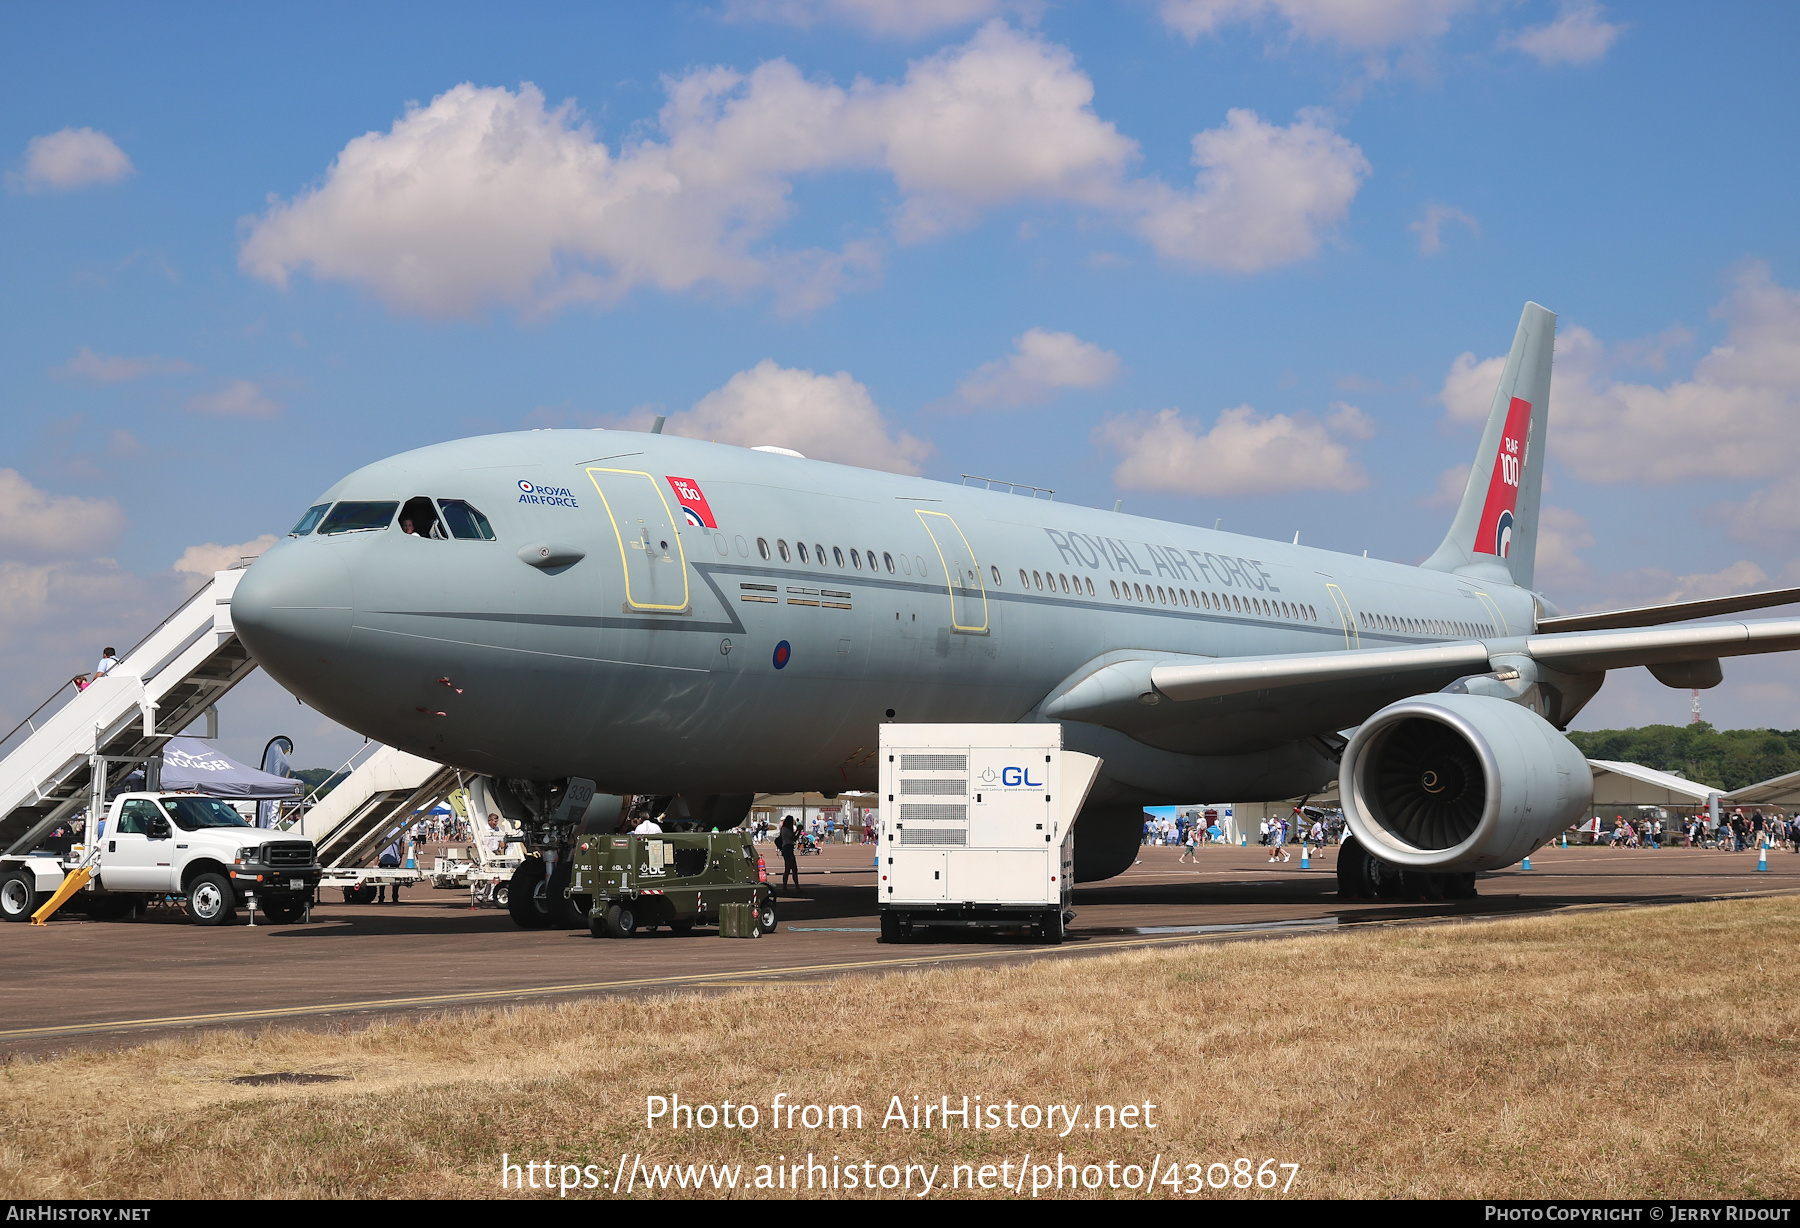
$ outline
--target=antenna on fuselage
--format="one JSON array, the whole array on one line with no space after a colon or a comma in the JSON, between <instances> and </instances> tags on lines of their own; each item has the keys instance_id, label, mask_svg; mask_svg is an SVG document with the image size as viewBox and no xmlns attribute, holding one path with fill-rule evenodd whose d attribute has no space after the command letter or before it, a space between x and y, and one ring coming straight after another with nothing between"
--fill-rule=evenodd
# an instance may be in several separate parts
<instances>
[{"instance_id":1,"label":"antenna on fuselage","mask_svg":"<svg viewBox=\"0 0 1800 1228\"><path fill-rule=\"evenodd\" d=\"M657 415L650 429L650 433L655 434L661 434L666 420L666 415Z\"/></svg>"},{"instance_id":2,"label":"antenna on fuselage","mask_svg":"<svg viewBox=\"0 0 1800 1228\"><path fill-rule=\"evenodd\" d=\"M1122 508L1122 498L1115 500L1115 504L1113 510L1116 513L1120 512Z\"/></svg>"}]
</instances>

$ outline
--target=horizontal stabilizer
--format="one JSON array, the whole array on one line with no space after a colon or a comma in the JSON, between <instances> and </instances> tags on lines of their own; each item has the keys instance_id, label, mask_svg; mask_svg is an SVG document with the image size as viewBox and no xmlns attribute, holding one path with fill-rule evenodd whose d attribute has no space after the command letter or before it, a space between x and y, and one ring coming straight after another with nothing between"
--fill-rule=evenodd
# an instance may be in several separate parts
<instances>
[{"instance_id":1,"label":"horizontal stabilizer","mask_svg":"<svg viewBox=\"0 0 1800 1228\"><path fill-rule=\"evenodd\" d=\"M1792 604L1800 601L1800 587L1725 597L1539 619L1536 629L1541 633L1570 632L1652 626Z\"/></svg>"}]
</instances>

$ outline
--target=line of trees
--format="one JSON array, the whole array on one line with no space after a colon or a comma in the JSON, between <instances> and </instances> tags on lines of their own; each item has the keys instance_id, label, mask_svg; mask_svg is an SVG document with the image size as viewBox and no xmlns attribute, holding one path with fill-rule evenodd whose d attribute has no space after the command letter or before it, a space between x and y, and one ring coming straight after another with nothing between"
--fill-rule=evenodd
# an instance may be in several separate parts
<instances>
[{"instance_id":1,"label":"line of trees","mask_svg":"<svg viewBox=\"0 0 1800 1228\"><path fill-rule=\"evenodd\" d=\"M1682 726L1656 725L1620 730L1572 731L1567 736L1587 758L1636 763L1728 791L1800 770L1800 730L1782 731L1767 729L1716 730L1709 724L1701 722Z\"/></svg>"}]
</instances>

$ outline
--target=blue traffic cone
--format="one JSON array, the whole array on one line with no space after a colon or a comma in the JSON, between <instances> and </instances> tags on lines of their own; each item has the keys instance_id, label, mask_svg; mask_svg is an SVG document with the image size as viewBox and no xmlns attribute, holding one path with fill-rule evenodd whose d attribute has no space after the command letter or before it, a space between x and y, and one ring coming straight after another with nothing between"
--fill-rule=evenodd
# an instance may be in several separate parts
<instances>
[{"instance_id":1,"label":"blue traffic cone","mask_svg":"<svg viewBox=\"0 0 1800 1228\"><path fill-rule=\"evenodd\" d=\"M1521 868L1526 871L1528 871L1532 869L1529 856L1526 856L1522 862Z\"/></svg>"},{"instance_id":2,"label":"blue traffic cone","mask_svg":"<svg viewBox=\"0 0 1800 1228\"><path fill-rule=\"evenodd\" d=\"M1562 836L1561 841L1561 847L1565 850L1568 848L1566 831Z\"/></svg>"},{"instance_id":3,"label":"blue traffic cone","mask_svg":"<svg viewBox=\"0 0 1800 1228\"><path fill-rule=\"evenodd\" d=\"M1241 832L1240 837L1240 847L1247 847L1247 834Z\"/></svg>"},{"instance_id":4,"label":"blue traffic cone","mask_svg":"<svg viewBox=\"0 0 1800 1228\"><path fill-rule=\"evenodd\" d=\"M1300 869L1306 869L1310 868L1309 854L1307 845L1303 841L1302 848L1302 856L1300 864Z\"/></svg>"},{"instance_id":5,"label":"blue traffic cone","mask_svg":"<svg viewBox=\"0 0 1800 1228\"><path fill-rule=\"evenodd\" d=\"M1759 861L1756 868L1758 872L1768 872L1768 867L1766 855L1767 851L1767 846L1766 841L1759 848Z\"/></svg>"}]
</instances>

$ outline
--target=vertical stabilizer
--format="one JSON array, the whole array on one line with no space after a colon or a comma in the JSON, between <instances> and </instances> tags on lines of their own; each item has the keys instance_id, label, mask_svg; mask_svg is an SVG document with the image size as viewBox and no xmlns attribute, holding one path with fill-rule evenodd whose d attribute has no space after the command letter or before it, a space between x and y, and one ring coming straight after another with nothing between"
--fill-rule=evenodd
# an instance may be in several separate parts
<instances>
[{"instance_id":1,"label":"vertical stabilizer","mask_svg":"<svg viewBox=\"0 0 1800 1228\"><path fill-rule=\"evenodd\" d=\"M1497 389L1469 479L1447 537L1423 566L1528 588L1533 584L1556 315L1534 303L1526 304Z\"/></svg>"}]
</instances>

